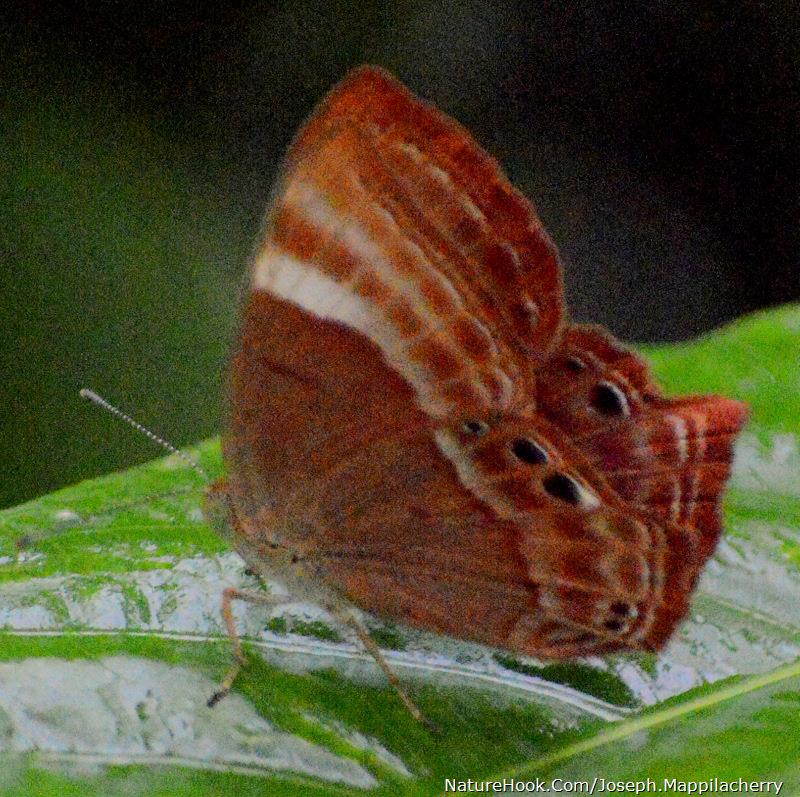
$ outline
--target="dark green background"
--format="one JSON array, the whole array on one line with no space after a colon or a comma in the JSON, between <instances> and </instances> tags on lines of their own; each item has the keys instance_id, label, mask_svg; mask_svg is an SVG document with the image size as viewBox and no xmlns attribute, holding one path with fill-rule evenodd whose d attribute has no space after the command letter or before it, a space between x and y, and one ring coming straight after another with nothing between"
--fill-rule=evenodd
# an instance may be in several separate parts
<instances>
[{"instance_id":1,"label":"dark green background","mask_svg":"<svg viewBox=\"0 0 800 797\"><path fill-rule=\"evenodd\" d=\"M688 12L667 4L576 4L478 2L184 5L76 3L67 11L6 4L1 31L3 179L0 211L2 360L0 364L1 506L155 455L150 444L76 398L79 387L89 385L180 445L218 432L224 373L246 266L281 153L316 100L354 64L381 63L469 126L534 201L565 256L569 299L577 318L601 320L626 337L642 340L687 338L750 309L800 296L798 219L798 5L693 5Z\"/></svg>"}]
</instances>

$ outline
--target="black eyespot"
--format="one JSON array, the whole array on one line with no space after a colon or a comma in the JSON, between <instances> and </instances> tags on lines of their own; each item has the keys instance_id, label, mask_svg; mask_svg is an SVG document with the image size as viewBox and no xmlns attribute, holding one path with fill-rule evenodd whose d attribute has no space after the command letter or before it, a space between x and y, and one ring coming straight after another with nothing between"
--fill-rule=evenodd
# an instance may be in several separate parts
<instances>
[{"instance_id":1,"label":"black eyespot","mask_svg":"<svg viewBox=\"0 0 800 797\"><path fill-rule=\"evenodd\" d=\"M579 373L585 370L587 366L584 361L579 358L574 356L570 356L565 359L564 363L567 369L575 373Z\"/></svg>"},{"instance_id":2,"label":"black eyespot","mask_svg":"<svg viewBox=\"0 0 800 797\"><path fill-rule=\"evenodd\" d=\"M624 626L624 623L618 620L609 620L604 623L604 627L608 630L613 632L617 632L622 630Z\"/></svg>"},{"instance_id":3,"label":"black eyespot","mask_svg":"<svg viewBox=\"0 0 800 797\"><path fill-rule=\"evenodd\" d=\"M612 603L609 608L611 613L625 617L633 614L635 610L628 604L622 601L617 601L619 602Z\"/></svg>"},{"instance_id":4,"label":"black eyespot","mask_svg":"<svg viewBox=\"0 0 800 797\"><path fill-rule=\"evenodd\" d=\"M624 393L619 388L612 384L607 382L600 382L593 389L590 398L590 404L597 411L606 416L616 416L627 415L629 411L628 401Z\"/></svg>"},{"instance_id":5,"label":"black eyespot","mask_svg":"<svg viewBox=\"0 0 800 797\"><path fill-rule=\"evenodd\" d=\"M489 430L489 426L483 421L475 419L465 421L462 427L465 432L477 436L485 435Z\"/></svg>"},{"instance_id":6,"label":"black eyespot","mask_svg":"<svg viewBox=\"0 0 800 797\"><path fill-rule=\"evenodd\" d=\"M511 448L514 454L519 460L529 464L544 464L548 462L548 455L544 448L529 438L518 438L513 441Z\"/></svg>"},{"instance_id":7,"label":"black eyespot","mask_svg":"<svg viewBox=\"0 0 800 797\"><path fill-rule=\"evenodd\" d=\"M574 506L578 506L581 501L581 493L580 488L574 480L565 474L560 473L556 473L546 477L542 483L543 487L548 494L557 499L561 500Z\"/></svg>"}]
</instances>

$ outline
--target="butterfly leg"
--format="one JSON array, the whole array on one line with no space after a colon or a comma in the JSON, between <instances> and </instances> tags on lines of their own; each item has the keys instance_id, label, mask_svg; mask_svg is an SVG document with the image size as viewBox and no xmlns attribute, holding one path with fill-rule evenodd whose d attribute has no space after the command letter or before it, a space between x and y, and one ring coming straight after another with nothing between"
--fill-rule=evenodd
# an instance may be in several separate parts
<instances>
[{"instance_id":1,"label":"butterfly leg","mask_svg":"<svg viewBox=\"0 0 800 797\"><path fill-rule=\"evenodd\" d=\"M238 633L232 609L232 603L236 600L257 604L273 606L292 600L289 596L278 596L255 590L244 590L233 587L229 587L223 590L221 612L233 650L235 662L223 679L218 690L207 701L207 706L212 707L229 694L234 683L246 661L242 646L241 639Z\"/></svg>"},{"instance_id":2,"label":"butterfly leg","mask_svg":"<svg viewBox=\"0 0 800 797\"><path fill-rule=\"evenodd\" d=\"M355 631L366 652L370 654L378 666L385 674L390 684L414 719L434 733L439 729L426 718L404 689L397 676L386 660L378 646L372 638L363 622L351 611L339 609L334 613Z\"/></svg>"}]
</instances>

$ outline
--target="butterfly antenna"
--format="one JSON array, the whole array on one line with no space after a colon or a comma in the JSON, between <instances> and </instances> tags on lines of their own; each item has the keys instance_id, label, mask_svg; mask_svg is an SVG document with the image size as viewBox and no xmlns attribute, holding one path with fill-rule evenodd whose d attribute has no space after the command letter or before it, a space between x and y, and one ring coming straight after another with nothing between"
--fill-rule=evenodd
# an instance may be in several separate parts
<instances>
[{"instance_id":1,"label":"butterfly antenna","mask_svg":"<svg viewBox=\"0 0 800 797\"><path fill-rule=\"evenodd\" d=\"M187 454L139 423L135 420L92 390L84 387L79 392L80 396L107 411L114 416L120 419L155 443L184 461L208 482L212 481L207 472L193 459Z\"/></svg>"}]
</instances>

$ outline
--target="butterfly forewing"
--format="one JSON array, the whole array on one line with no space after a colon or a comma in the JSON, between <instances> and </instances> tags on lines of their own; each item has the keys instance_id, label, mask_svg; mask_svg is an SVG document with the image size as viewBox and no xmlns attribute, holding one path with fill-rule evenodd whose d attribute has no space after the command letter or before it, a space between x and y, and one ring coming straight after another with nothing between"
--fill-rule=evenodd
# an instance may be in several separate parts
<instances>
[{"instance_id":1,"label":"butterfly forewing","mask_svg":"<svg viewBox=\"0 0 800 797\"><path fill-rule=\"evenodd\" d=\"M461 292L438 266L426 238L409 231L408 222L396 206L387 210L385 194L367 185L383 176L372 149L357 130L349 128L294 168L275 210L273 226L255 267L256 285L294 303L315 316L335 320L358 330L378 345L388 361L414 385L422 407L432 415L444 416L453 411L456 401L472 407L472 411L503 411L512 404L516 391L522 394L523 376L507 348L497 345L491 331L472 310L470 296Z\"/></svg>"}]
</instances>

